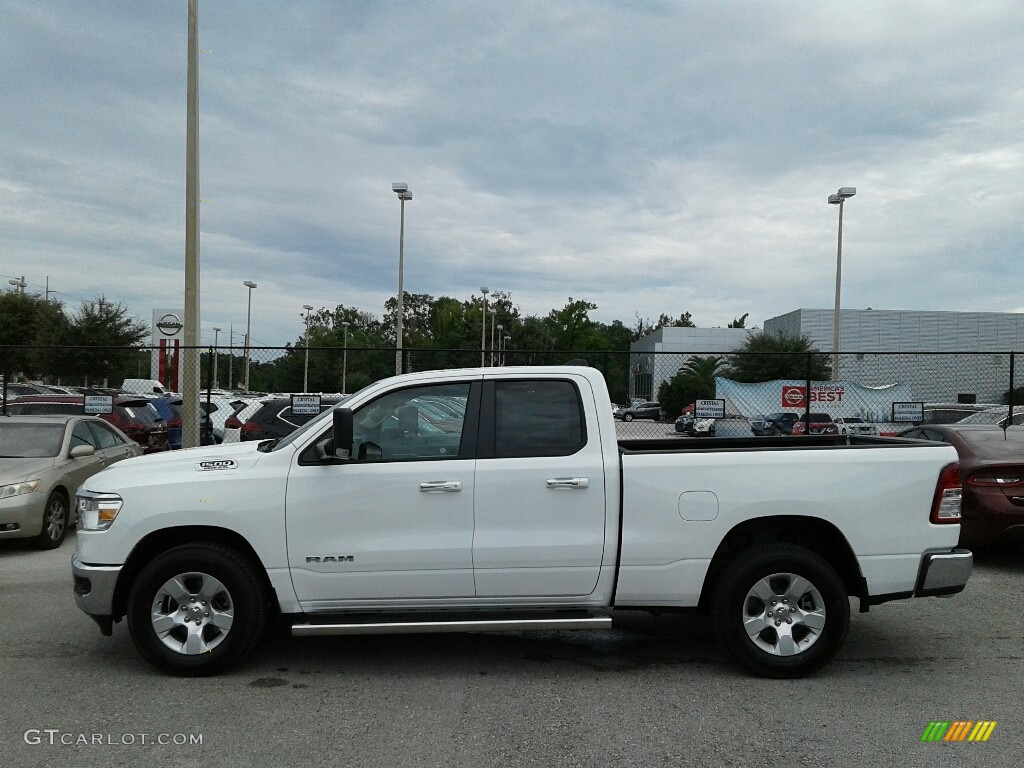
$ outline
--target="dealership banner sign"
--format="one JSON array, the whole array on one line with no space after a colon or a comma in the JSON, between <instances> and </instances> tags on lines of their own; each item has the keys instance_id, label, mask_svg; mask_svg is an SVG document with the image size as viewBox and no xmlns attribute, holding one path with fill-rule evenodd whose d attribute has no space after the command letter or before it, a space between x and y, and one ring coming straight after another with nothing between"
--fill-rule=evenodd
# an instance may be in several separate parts
<instances>
[{"instance_id":1,"label":"dealership banner sign","mask_svg":"<svg viewBox=\"0 0 1024 768\"><path fill-rule=\"evenodd\" d=\"M859 417L869 422L889 422L892 417L893 403L911 401L911 387L909 382L894 384L882 387L869 387L850 382L811 382L809 394L806 381L792 380L777 380L755 383L743 383L724 378L716 377L716 398L726 399L727 411L749 417L775 412L787 412L802 413L808 409L808 394L810 411L827 413L833 417Z\"/></svg>"}]
</instances>

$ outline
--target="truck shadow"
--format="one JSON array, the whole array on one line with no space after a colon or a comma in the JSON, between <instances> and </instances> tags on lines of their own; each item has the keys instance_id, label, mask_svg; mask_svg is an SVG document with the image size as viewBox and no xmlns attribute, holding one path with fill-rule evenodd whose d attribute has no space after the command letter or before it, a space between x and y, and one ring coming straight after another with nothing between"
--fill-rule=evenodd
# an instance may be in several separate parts
<instances>
[{"instance_id":1,"label":"truck shadow","mask_svg":"<svg viewBox=\"0 0 1024 768\"><path fill-rule=\"evenodd\" d=\"M703 619L690 615L650 615L631 612L616 615L614 629L604 630L427 634L294 638L280 631L273 642L265 644L246 667L272 665L303 673L350 671L411 675L422 674L436 675L440 669L455 674L501 672L536 672L539 664L551 671L591 670L601 672L628 672L667 666L699 666L732 671L734 666Z\"/></svg>"}]
</instances>

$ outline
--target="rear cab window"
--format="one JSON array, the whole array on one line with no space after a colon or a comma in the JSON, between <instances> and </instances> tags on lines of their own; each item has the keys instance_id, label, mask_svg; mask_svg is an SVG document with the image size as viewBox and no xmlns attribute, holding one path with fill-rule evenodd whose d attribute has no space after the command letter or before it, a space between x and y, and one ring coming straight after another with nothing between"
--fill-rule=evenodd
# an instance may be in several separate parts
<instances>
[{"instance_id":1,"label":"rear cab window","mask_svg":"<svg viewBox=\"0 0 1024 768\"><path fill-rule=\"evenodd\" d=\"M587 444L586 422L581 397L576 384L570 380L548 379L530 380L498 380L485 383L483 424L493 423L493 433L484 436L481 442L481 458L556 457L574 455ZM488 412L493 414L493 422L486 418Z\"/></svg>"}]
</instances>

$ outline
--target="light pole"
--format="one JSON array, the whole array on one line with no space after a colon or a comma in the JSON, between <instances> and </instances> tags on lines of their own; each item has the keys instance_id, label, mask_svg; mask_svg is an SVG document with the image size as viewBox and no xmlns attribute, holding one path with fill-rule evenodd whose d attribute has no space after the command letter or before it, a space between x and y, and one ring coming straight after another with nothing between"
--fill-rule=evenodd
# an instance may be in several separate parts
<instances>
[{"instance_id":1,"label":"light pole","mask_svg":"<svg viewBox=\"0 0 1024 768\"><path fill-rule=\"evenodd\" d=\"M497 360L498 366L502 366L502 358L501 353L504 327L501 323L497 326L498 334L498 355Z\"/></svg>"},{"instance_id":2,"label":"light pole","mask_svg":"<svg viewBox=\"0 0 1024 768\"><path fill-rule=\"evenodd\" d=\"M483 295L482 322L481 351L481 367L485 367L486 332L487 322L487 295L490 290L486 287L481 287L481 291Z\"/></svg>"},{"instance_id":3,"label":"light pole","mask_svg":"<svg viewBox=\"0 0 1024 768\"><path fill-rule=\"evenodd\" d=\"M403 281L404 261L404 210L405 202L412 199L412 194L406 183L392 183L392 190L396 193L401 204L398 286L396 321L396 375L402 374L404 295Z\"/></svg>"},{"instance_id":4,"label":"light pole","mask_svg":"<svg viewBox=\"0 0 1024 768\"><path fill-rule=\"evenodd\" d=\"M350 325L350 321L342 321L343 331L343 369L342 394L347 394L347 337L348 329Z\"/></svg>"},{"instance_id":5,"label":"light pole","mask_svg":"<svg viewBox=\"0 0 1024 768\"><path fill-rule=\"evenodd\" d=\"M248 294L247 327L245 338L245 390L247 394L250 390L249 381L250 351L251 312L251 302L252 290L258 287L254 281L244 281L244 285L249 289Z\"/></svg>"},{"instance_id":6,"label":"light pole","mask_svg":"<svg viewBox=\"0 0 1024 768\"><path fill-rule=\"evenodd\" d=\"M229 376L228 389L233 391L236 387L236 383L233 378L233 371L234 349L233 342L234 338L233 329L233 322L229 324Z\"/></svg>"},{"instance_id":7,"label":"light pole","mask_svg":"<svg viewBox=\"0 0 1024 768\"><path fill-rule=\"evenodd\" d=\"M212 327L215 333L215 337L213 353L213 374L214 388L219 388L218 371L218 343L219 333L222 329L218 327Z\"/></svg>"},{"instance_id":8,"label":"light pole","mask_svg":"<svg viewBox=\"0 0 1024 768\"><path fill-rule=\"evenodd\" d=\"M510 335L504 335L504 341L502 353L502 365L505 365L505 357L507 350L508 342L512 340Z\"/></svg>"},{"instance_id":9,"label":"light pole","mask_svg":"<svg viewBox=\"0 0 1024 768\"><path fill-rule=\"evenodd\" d=\"M491 316L490 321L490 345L489 364L492 368L495 362L494 353L494 338L495 326L497 311L497 307L492 307L489 311Z\"/></svg>"},{"instance_id":10,"label":"light pole","mask_svg":"<svg viewBox=\"0 0 1024 768\"><path fill-rule=\"evenodd\" d=\"M23 275L20 279L9 279L9 284L19 289L20 294L24 294L27 283Z\"/></svg>"},{"instance_id":11,"label":"light pole","mask_svg":"<svg viewBox=\"0 0 1024 768\"><path fill-rule=\"evenodd\" d=\"M836 194L828 196L828 204L839 204L839 215L835 299L833 339L832 374L832 379L838 381L839 377L840 329L841 262L842 244L843 209L845 200L852 197L856 194L856 187L841 187Z\"/></svg>"},{"instance_id":12,"label":"light pole","mask_svg":"<svg viewBox=\"0 0 1024 768\"><path fill-rule=\"evenodd\" d=\"M305 354L304 375L303 392L308 393L308 373L309 351L309 327L310 313L313 309L313 305L303 305L303 307L306 311L305 326Z\"/></svg>"}]
</instances>

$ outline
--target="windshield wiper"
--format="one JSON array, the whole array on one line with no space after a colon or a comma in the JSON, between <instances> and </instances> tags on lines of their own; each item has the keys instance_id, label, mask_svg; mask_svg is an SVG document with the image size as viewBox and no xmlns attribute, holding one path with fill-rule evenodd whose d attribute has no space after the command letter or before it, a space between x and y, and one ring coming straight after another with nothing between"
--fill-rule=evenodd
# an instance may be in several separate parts
<instances>
[{"instance_id":1,"label":"windshield wiper","mask_svg":"<svg viewBox=\"0 0 1024 768\"><path fill-rule=\"evenodd\" d=\"M270 452L277 443L279 442L280 438L274 438L261 441L257 446L257 450L261 452Z\"/></svg>"}]
</instances>

